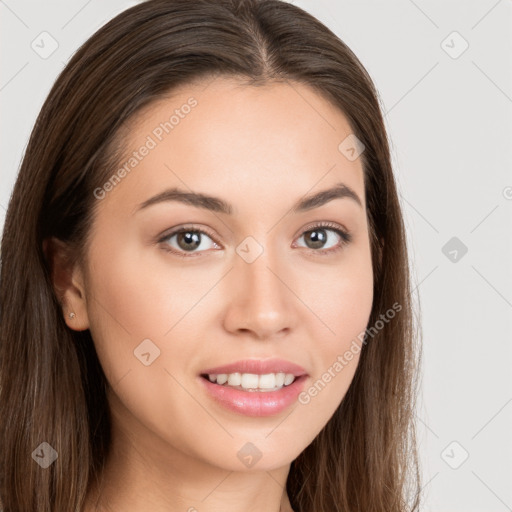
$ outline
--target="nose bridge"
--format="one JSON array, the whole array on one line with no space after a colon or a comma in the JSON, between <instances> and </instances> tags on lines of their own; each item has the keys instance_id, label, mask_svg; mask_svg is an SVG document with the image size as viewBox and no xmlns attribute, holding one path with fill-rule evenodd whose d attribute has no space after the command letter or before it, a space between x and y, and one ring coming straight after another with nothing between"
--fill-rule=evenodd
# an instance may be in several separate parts
<instances>
[{"instance_id":1,"label":"nose bridge","mask_svg":"<svg viewBox=\"0 0 512 512\"><path fill-rule=\"evenodd\" d=\"M279 273L279 269L281 266L278 261L278 256L276 248L263 247L263 243L258 247L254 247L254 243L249 240L245 244L243 248L239 246L238 256L238 260L235 265L235 269L242 280L247 283L251 292L251 297L256 300L265 298L269 306L273 302L283 298L283 283L276 277L275 273ZM244 254L240 255L242 249L246 249L248 246L254 260L245 258Z\"/></svg>"},{"instance_id":2,"label":"nose bridge","mask_svg":"<svg viewBox=\"0 0 512 512\"><path fill-rule=\"evenodd\" d=\"M285 284L290 274L280 258L278 248L267 249L263 244L254 240L246 239L238 246L231 278L235 281L233 299L230 303L230 310L227 316L230 330L237 329L251 330L259 336L269 336L294 325L294 296Z\"/></svg>"},{"instance_id":3,"label":"nose bridge","mask_svg":"<svg viewBox=\"0 0 512 512\"><path fill-rule=\"evenodd\" d=\"M276 276L279 272L280 265L276 261L275 254L271 254L269 250L264 249L262 253L253 261L249 263L241 258L242 261L237 262L239 273L242 279L246 281L251 291L251 297L256 298L262 296L268 299L279 299L283 294L283 283Z\"/></svg>"}]
</instances>

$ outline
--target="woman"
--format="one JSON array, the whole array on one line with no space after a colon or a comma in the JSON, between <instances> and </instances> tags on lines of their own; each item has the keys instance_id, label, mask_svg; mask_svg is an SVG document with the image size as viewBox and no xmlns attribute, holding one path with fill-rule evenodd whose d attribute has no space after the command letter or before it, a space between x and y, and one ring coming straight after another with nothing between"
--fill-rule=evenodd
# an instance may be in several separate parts
<instances>
[{"instance_id":1,"label":"woman","mask_svg":"<svg viewBox=\"0 0 512 512\"><path fill-rule=\"evenodd\" d=\"M1 439L0 497L4 512L52 511L263 511L330 512L419 510L419 481L413 417L417 365L405 234L377 92L368 74L350 49L322 24L301 9L280 0L149 0L118 15L84 43L58 78L35 124L9 205L2 242L0 371Z\"/></svg>"}]
</instances>

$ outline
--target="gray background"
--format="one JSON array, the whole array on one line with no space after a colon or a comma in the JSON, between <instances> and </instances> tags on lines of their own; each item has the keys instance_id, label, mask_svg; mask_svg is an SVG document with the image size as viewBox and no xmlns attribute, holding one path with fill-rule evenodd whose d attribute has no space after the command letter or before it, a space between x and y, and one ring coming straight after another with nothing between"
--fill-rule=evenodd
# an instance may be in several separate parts
<instances>
[{"instance_id":1,"label":"gray background","mask_svg":"<svg viewBox=\"0 0 512 512\"><path fill-rule=\"evenodd\" d=\"M512 293L512 215L512 43L512 0L462 2L397 0L391 1L296 0L292 2L316 16L348 44L369 71L379 91L392 144L392 154L408 232L417 309L422 318L424 349L421 396L417 419L422 462L424 510L440 512L501 512L512 509L512 382L511 375ZM1 168L0 227L3 223L11 189L35 118L55 78L78 46L111 17L135 3L121 0L26 1L0 0L1 52L0 102L2 113L0 148ZM59 46L48 58L43 58L30 46L39 44L39 52L51 49L51 40L40 35L46 30Z\"/></svg>"}]
</instances>

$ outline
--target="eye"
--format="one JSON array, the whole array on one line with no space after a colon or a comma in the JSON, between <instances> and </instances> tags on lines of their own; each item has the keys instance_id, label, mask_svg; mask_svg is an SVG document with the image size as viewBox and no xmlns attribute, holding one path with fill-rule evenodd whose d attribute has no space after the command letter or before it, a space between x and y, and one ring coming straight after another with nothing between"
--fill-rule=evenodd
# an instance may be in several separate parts
<instances>
[{"instance_id":1,"label":"eye","mask_svg":"<svg viewBox=\"0 0 512 512\"><path fill-rule=\"evenodd\" d=\"M214 235L206 230L193 227L185 226L168 233L157 241L163 245L165 250L181 257L199 256L200 253L212 248L217 249L221 248L219 244L215 241ZM331 254L340 250L346 245L352 241L352 235L338 225L327 222L314 224L308 228L299 238L299 240L304 237L306 241L306 246L298 245L299 247L303 247L317 254Z\"/></svg>"},{"instance_id":2,"label":"eye","mask_svg":"<svg viewBox=\"0 0 512 512\"><path fill-rule=\"evenodd\" d=\"M304 237L306 244L306 248L316 253L323 254L332 253L336 252L352 241L352 235L337 225L327 222L310 226L301 236L299 240Z\"/></svg>"},{"instance_id":3,"label":"eye","mask_svg":"<svg viewBox=\"0 0 512 512\"><path fill-rule=\"evenodd\" d=\"M201 229L190 227L182 227L166 235L158 241L164 244L164 249L180 256L187 257L195 254L191 254L189 253L201 252L208 249L221 247L212 239L214 237L203 229ZM209 238L210 243L207 242Z\"/></svg>"}]
</instances>

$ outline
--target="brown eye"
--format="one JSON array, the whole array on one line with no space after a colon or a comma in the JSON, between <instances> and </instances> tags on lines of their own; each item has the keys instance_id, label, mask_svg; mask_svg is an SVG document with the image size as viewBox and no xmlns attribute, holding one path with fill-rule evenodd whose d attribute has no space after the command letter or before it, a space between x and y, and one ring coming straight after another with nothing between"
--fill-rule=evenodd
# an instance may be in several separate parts
<instances>
[{"instance_id":1,"label":"brown eye","mask_svg":"<svg viewBox=\"0 0 512 512\"><path fill-rule=\"evenodd\" d=\"M312 249L318 249L323 248L323 245L328 241L328 236L326 233L326 229L321 228L312 230L306 232L304 236L306 241L307 246Z\"/></svg>"},{"instance_id":2,"label":"brown eye","mask_svg":"<svg viewBox=\"0 0 512 512\"><path fill-rule=\"evenodd\" d=\"M321 224L312 227L303 233L303 235L299 238L304 238L306 248L319 253L331 253L340 249L352 240L352 236L347 232L332 224Z\"/></svg>"},{"instance_id":3,"label":"brown eye","mask_svg":"<svg viewBox=\"0 0 512 512\"><path fill-rule=\"evenodd\" d=\"M159 242L165 245L164 246L165 250L183 256L187 256L187 253L194 255L205 251L212 248L218 248L219 246L208 233L201 229L181 228L174 231L160 239Z\"/></svg>"},{"instance_id":4,"label":"brown eye","mask_svg":"<svg viewBox=\"0 0 512 512\"><path fill-rule=\"evenodd\" d=\"M200 246L201 242L201 234L196 231L183 231L176 234L177 238L177 245L182 249L186 251L193 250Z\"/></svg>"}]
</instances>

